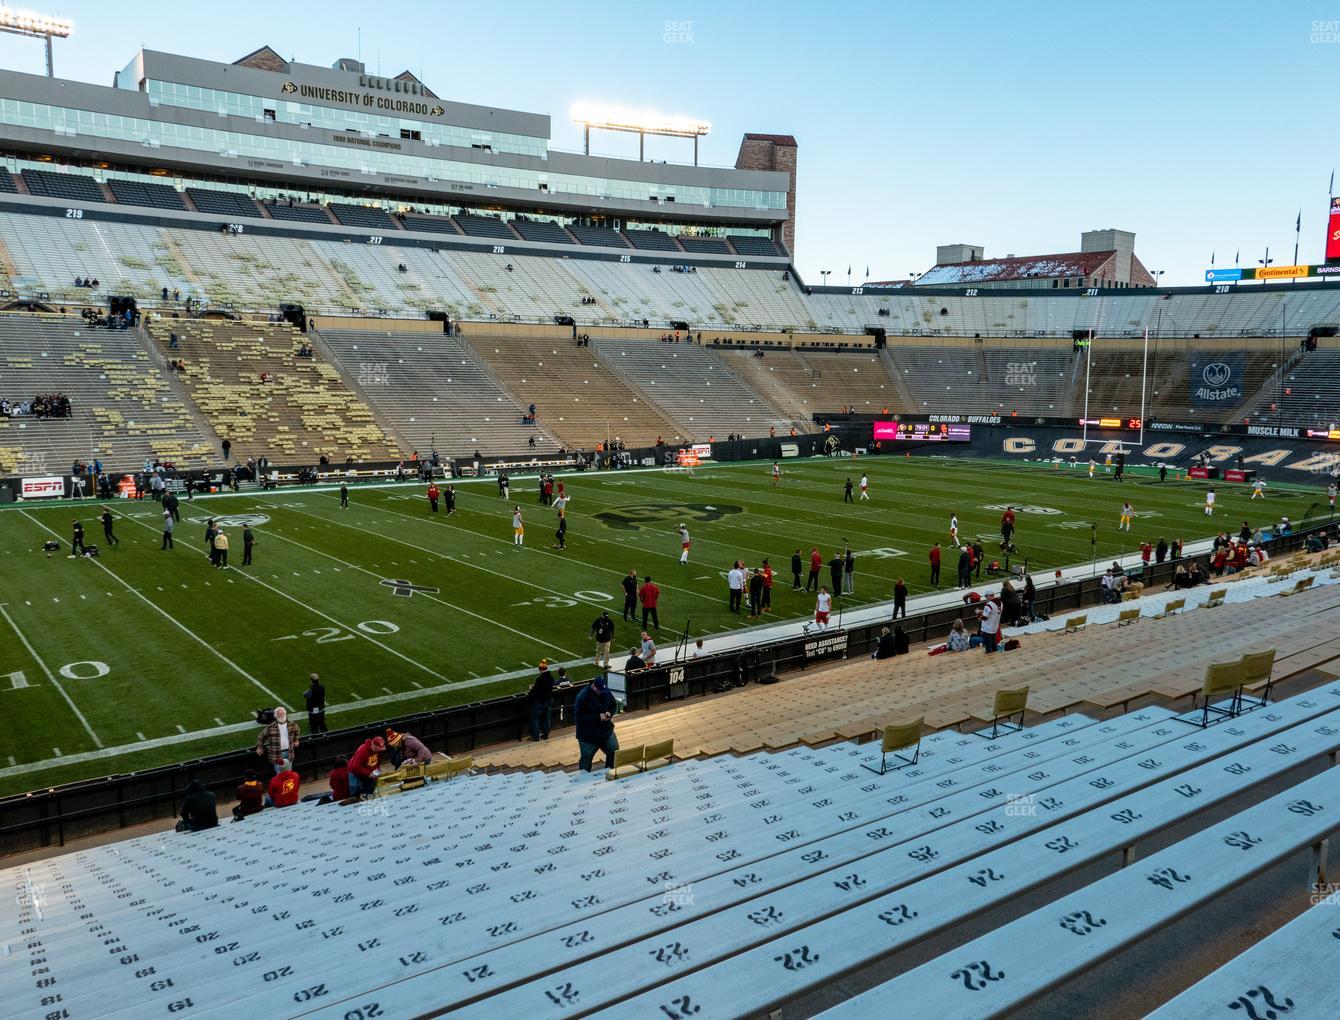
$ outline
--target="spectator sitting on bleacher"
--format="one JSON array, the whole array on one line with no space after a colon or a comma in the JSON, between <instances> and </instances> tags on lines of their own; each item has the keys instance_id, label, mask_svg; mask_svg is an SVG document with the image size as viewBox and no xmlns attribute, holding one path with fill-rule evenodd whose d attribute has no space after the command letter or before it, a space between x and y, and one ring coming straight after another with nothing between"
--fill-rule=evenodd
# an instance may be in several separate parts
<instances>
[{"instance_id":1,"label":"spectator sitting on bleacher","mask_svg":"<svg viewBox=\"0 0 1340 1020\"><path fill-rule=\"evenodd\" d=\"M246 816L260 812L264 805L265 789L259 780L254 770L246 770L243 783L237 788L238 803L233 808L233 816L235 821L240 820Z\"/></svg>"},{"instance_id":2,"label":"spectator sitting on bleacher","mask_svg":"<svg viewBox=\"0 0 1340 1020\"><path fill-rule=\"evenodd\" d=\"M198 779L193 778L188 785L183 803L178 831L196 832L217 826L216 799L214 794L206 789Z\"/></svg>"},{"instance_id":3,"label":"spectator sitting on bleacher","mask_svg":"<svg viewBox=\"0 0 1340 1020\"><path fill-rule=\"evenodd\" d=\"M881 628L880 634L877 645L871 654L871 658L877 660L891 658L896 654L894 637L888 626Z\"/></svg>"},{"instance_id":4,"label":"spectator sitting on bleacher","mask_svg":"<svg viewBox=\"0 0 1340 1020\"><path fill-rule=\"evenodd\" d=\"M264 803L266 807L282 807L291 806L297 803L299 795L300 779L298 773L290 769L276 774L270 781Z\"/></svg>"},{"instance_id":5,"label":"spectator sitting on bleacher","mask_svg":"<svg viewBox=\"0 0 1340 1020\"><path fill-rule=\"evenodd\" d=\"M386 750L386 744L382 736L375 736L363 742L348 763L348 778L350 794L356 797L370 797L375 793L376 780L380 773L381 756Z\"/></svg>"},{"instance_id":6,"label":"spectator sitting on bleacher","mask_svg":"<svg viewBox=\"0 0 1340 1020\"><path fill-rule=\"evenodd\" d=\"M946 644L940 648L951 652L960 652L968 650L970 646L970 637L966 630L962 618L958 618L953 622Z\"/></svg>"},{"instance_id":7,"label":"spectator sitting on bleacher","mask_svg":"<svg viewBox=\"0 0 1340 1020\"><path fill-rule=\"evenodd\" d=\"M350 789L348 760L342 756L335 759L335 766L329 774L328 779L331 791L330 798L337 802L348 800L350 796Z\"/></svg>"},{"instance_id":8,"label":"spectator sitting on bleacher","mask_svg":"<svg viewBox=\"0 0 1340 1020\"><path fill-rule=\"evenodd\" d=\"M427 764L433 760L432 752L419 740L411 734L398 732L388 727L385 740L394 768L399 769L404 763Z\"/></svg>"}]
</instances>

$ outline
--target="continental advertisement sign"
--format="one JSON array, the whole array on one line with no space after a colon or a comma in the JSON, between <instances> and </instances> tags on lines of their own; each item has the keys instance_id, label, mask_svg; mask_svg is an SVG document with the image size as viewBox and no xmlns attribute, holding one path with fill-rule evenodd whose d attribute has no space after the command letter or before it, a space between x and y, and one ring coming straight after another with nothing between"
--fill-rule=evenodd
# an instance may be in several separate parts
<instances>
[{"instance_id":1,"label":"continental advertisement sign","mask_svg":"<svg viewBox=\"0 0 1340 1020\"><path fill-rule=\"evenodd\" d=\"M1255 273L1255 279L1284 279L1304 277L1308 276L1312 267L1305 265L1292 265L1290 266L1271 266L1258 268Z\"/></svg>"},{"instance_id":2,"label":"continental advertisement sign","mask_svg":"<svg viewBox=\"0 0 1340 1020\"><path fill-rule=\"evenodd\" d=\"M289 81L283 83L280 90L284 95L316 100L326 103L358 108L380 110L395 113L404 113L422 116L441 117L445 111L441 105L432 104L415 99L348 89L339 89Z\"/></svg>"},{"instance_id":3,"label":"continental advertisement sign","mask_svg":"<svg viewBox=\"0 0 1340 1020\"><path fill-rule=\"evenodd\" d=\"M1340 263L1276 266L1253 268L1205 269L1205 282L1211 284L1231 283L1248 280L1271 280L1294 279L1313 277L1333 277L1340 273ZM1336 217L1337 221L1337 233L1340 233L1340 217Z\"/></svg>"}]
</instances>

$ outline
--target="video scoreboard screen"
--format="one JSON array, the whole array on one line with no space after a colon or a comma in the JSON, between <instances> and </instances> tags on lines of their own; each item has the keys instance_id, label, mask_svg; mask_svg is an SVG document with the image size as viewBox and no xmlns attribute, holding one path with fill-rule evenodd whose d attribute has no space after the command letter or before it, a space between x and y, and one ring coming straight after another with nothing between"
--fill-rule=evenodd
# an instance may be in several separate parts
<instances>
[{"instance_id":1,"label":"video scoreboard screen","mask_svg":"<svg viewBox=\"0 0 1340 1020\"><path fill-rule=\"evenodd\" d=\"M874 439L884 441L943 442L969 442L971 438L971 426L964 424L910 422L876 421L874 425Z\"/></svg>"}]
</instances>

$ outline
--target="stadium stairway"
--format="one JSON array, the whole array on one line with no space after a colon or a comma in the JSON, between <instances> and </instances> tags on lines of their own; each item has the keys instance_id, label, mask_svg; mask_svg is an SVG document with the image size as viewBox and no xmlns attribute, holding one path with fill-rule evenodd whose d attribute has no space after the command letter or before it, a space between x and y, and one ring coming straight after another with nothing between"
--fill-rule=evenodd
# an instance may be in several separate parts
<instances>
[{"instance_id":1,"label":"stadium stairway","mask_svg":"<svg viewBox=\"0 0 1340 1020\"><path fill-rule=\"evenodd\" d=\"M1290 598L1286 617L1264 617L1261 598L1293 586L1286 581L1273 588L1262 578L1254 598L1245 588L1220 607L1187 611L1157 619L1153 616L1172 595L1149 596L1146 618L1135 628L1095 625L1078 634L1064 631L1065 617L1055 617L1050 632L1008 628L1009 635L1023 634L1021 649L991 656L975 652L929 656L926 646L890 660L857 659L767 685L759 685L622 718L617 726L620 742L629 747L674 738L677 756L735 754L872 737L885 726L922 716L931 729L974 726L989 721L995 690L1030 684L1029 709L1036 717L1078 709L1126 709L1142 698L1189 707L1189 696L1200 689L1206 662L1234 658L1251 649L1276 648L1275 682L1304 675L1340 657L1340 583L1318 572L1322 584ZM572 768L578 759L574 740L514 744L475 755L476 766L486 769Z\"/></svg>"},{"instance_id":2,"label":"stadium stairway","mask_svg":"<svg viewBox=\"0 0 1340 1020\"><path fill-rule=\"evenodd\" d=\"M1340 748L1340 685L1331 685L1204 731L1188 729L1157 705L1109 721L1069 715L993 741L947 732L926 736L918 765L877 777L864 769L877 755L849 744L679 763L614 784L572 774L472 775L352 807L297 805L196 834L161 834L5 870L4 924L14 933L0 991L17 1015L41 1015L55 1005L64 1020L154 1014L333 1018L441 1015L544 1018L588 1015L714 1018L759 1015L1031 891L1055 900L982 936L989 951L953 950L937 965L899 975L908 998L928 1002L923 1015L981 1015L982 1006L1024 1001L1061 972L1081 974L1123 943L1340 827L1330 773L1306 779L1281 796L1260 792L1326 760ZM1056 888L1082 865L1158 839L1173 824L1194 830L1166 849L1075 894ZM1033 966L1025 955L1041 945L1053 966ZM853 999L845 1015L869 1015L870 1000ZM1238 814L1224 823L1205 819L1224 806ZM950 973L965 966L981 980L970 984Z\"/></svg>"}]
</instances>

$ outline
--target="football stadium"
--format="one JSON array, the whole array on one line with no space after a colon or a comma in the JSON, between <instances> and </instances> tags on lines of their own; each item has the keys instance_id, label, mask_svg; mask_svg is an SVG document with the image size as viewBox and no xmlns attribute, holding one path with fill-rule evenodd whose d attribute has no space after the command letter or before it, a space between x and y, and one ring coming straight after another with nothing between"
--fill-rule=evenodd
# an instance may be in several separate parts
<instances>
[{"instance_id":1,"label":"football stadium","mask_svg":"<svg viewBox=\"0 0 1340 1020\"><path fill-rule=\"evenodd\" d=\"M896 256L923 266L896 279L836 282L803 251L822 206L846 189L883 203L958 202L958 195L895 196L861 175L810 178L812 119L764 92L721 98L768 130L723 137L706 118L649 110L605 87L597 58L550 78L563 115L487 106L444 54L392 75L376 56L339 57L298 38L229 55L191 23L195 49L105 53L107 68L65 67L63 47L112 27L110 11L69 19L2 7L0 30L46 59L0 67L0 861L11 896L0 911L0 993L12 1018L197 1017L1021 1017L1340 1018L1340 896L1330 870L1340 724L1340 195L1315 196L1265 255L1159 270L1176 226L1151 215L1118 229L1052 219L1055 250L1025 256L960 242ZM671 11L650 19L686 73L706 73L726 50L693 51L703 24ZM897 107L863 112L865 129L897 131ZM1313 22L1308 44L1324 52L1333 23ZM992 180L1008 206L1009 169ZM870 250L908 247L881 233Z\"/></svg>"}]
</instances>

